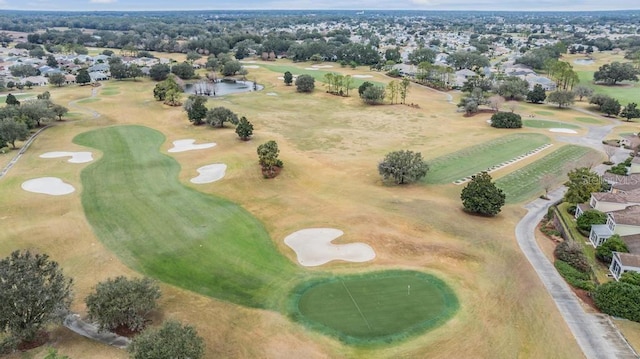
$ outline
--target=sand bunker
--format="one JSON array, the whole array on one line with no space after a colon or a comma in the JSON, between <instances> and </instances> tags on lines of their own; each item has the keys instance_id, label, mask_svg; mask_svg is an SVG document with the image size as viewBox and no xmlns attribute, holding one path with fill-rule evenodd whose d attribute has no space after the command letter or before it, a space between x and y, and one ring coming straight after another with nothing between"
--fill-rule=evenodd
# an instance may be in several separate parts
<instances>
[{"instance_id":1,"label":"sand bunker","mask_svg":"<svg viewBox=\"0 0 640 359\"><path fill-rule=\"evenodd\" d=\"M261 67L257 65L244 65L241 67L243 67L247 69L257 69Z\"/></svg>"},{"instance_id":2,"label":"sand bunker","mask_svg":"<svg viewBox=\"0 0 640 359\"><path fill-rule=\"evenodd\" d=\"M335 66L329 65L312 65L313 68L332 68Z\"/></svg>"},{"instance_id":3,"label":"sand bunker","mask_svg":"<svg viewBox=\"0 0 640 359\"><path fill-rule=\"evenodd\" d=\"M550 128L549 131L551 132L558 133L562 133L575 134L578 132L576 131L571 129L561 128Z\"/></svg>"},{"instance_id":4,"label":"sand bunker","mask_svg":"<svg viewBox=\"0 0 640 359\"><path fill-rule=\"evenodd\" d=\"M217 163L219 164L213 164L201 167L196 170L200 175L189 180L193 183L198 184L212 183L221 179L225 176L226 168L227 168L226 164Z\"/></svg>"},{"instance_id":5,"label":"sand bunker","mask_svg":"<svg viewBox=\"0 0 640 359\"><path fill-rule=\"evenodd\" d=\"M276 77L280 80L284 80L284 77L282 76ZM297 77L297 75L292 75L292 79L294 79L294 81Z\"/></svg>"},{"instance_id":6,"label":"sand bunker","mask_svg":"<svg viewBox=\"0 0 640 359\"><path fill-rule=\"evenodd\" d=\"M300 230L289 235L284 239L285 244L291 248L296 252L298 262L304 266L318 266L334 260L341 260L353 262L362 262L369 261L375 258L375 253L371 246L364 243L354 243L335 245L330 243L344 234L341 230L329 228L312 228Z\"/></svg>"},{"instance_id":7,"label":"sand bunker","mask_svg":"<svg viewBox=\"0 0 640 359\"><path fill-rule=\"evenodd\" d=\"M273 92L270 92L265 94L268 96L278 96L278 94Z\"/></svg>"},{"instance_id":8,"label":"sand bunker","mask_svg":"<svg viewBox=\"0 0 640 359\"><path fill-rule=\"evenodd\" d=\"M85 163L93 161L92 152L70 152L58 151L56 152L48 152L43 154L38 157L43 158L53 158L68 157L72 157L66 162L73 163Z\"/></svg>"},{"instance_id":9,"label":"sand bunker","mask_svg":"<svg viewBox=\"0 0 640 359\"><path fill-rule=\"evenodd\" d=\"M173 141L174 147L168 150L168 152L173 153L194 150L211 148L217 145L214 143L194 144L196 140L192 139L186 139L184 140L179 140Z\"/></svg>"},{"instance_id":10,"label":"sand bunker","mask_svg":"<svg viewBox=\"0 0 640 359\"><path fill-rule=\"evenodd\" d=\"M43 177L39 178L33 179L23 182L21 186L23 190L31 192L52 195L56 196L69 194L75 191L75 188L71 185L63 182L60 178L54 177Z\"/></svg>"},{"instance_id":11,"label":"sand bunker","mask_svg":"<svg viewBox=\"0 0 640 359\"><path fill-rule=\"evenodd\" d=\"M316 71L320 69L318 68L307 67L307 68L304 69L307 70L312 70Z\"/></svg>"},{"instance_id":12,"label":"sand bunker","mask_svg":"<svg viewBox=\"0 0 640 359\"><path fill-rule=\"evenodd\" d=\"M370 75L352 75L353 78L371 78L374 76Z\"/></svg>"},{"instance_id":13,"label":"sand bunker","mask_svg":"<svg viewBox=\"0 0 640 359\"><path fill-rule=\"evenodd\" d=\"M245 61L243 60L238 62L242 63L246 63L250 64L258 62L253 60L249 60Z\"/></svg>"}]
</instances>

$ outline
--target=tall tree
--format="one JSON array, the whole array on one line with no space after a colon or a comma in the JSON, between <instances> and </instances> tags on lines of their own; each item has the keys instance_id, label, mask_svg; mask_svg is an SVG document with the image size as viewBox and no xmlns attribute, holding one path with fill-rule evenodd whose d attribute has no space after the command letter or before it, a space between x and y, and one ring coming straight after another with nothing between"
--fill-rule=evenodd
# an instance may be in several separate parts
<instances>
[{"instance_id":1,"label":"tall tree","mask_svg":"<svg viewBox=\"0 0 640 359\"><path fill-rule=\"evenodd\" d=\"M216 108L209 109L206 114L206 122L212 126L222 128L225 122L229 122L237 126L239 120L237 114L230 110L224 107L214 107Z\"/></svg>"},{"instance_id":2,"label":"tall tree","mask_svg":"<svg viewBox=\"0 0 640 359\"><path fill-rule=\"evenodd\" d=\"M428 48L421 47L415 50L408 55L408 59L411 64L416 65L424 62L431 63L435 61L436 56L436 52Z\"/></svg>"},{"instance_id":3,"label":"tall tree","mask_svg":"<svg viewBox=\"0 0 640 359\"><path fill-rule=\"evenodd\" d=\"M58 121L62 121L62 117L66 114L68 113L68 108L67 108L64 106L58 104L54 104L50 107L54 114L58 117Z\"/></svg>"},{"instance_id":4,"label":"tall tree","mask_svg":"<svg viewBox=\"0 0 640 359\"><path fill-rule=\"evenodd\" d=\"M98 323L102 330L112 330L122 326L134 331L138 331L143 329L149 313L157 307L157 300L161 296L159 286L152 280L148 278L140 278L130 279L121 276L98 283L93 291L85 300L90 318Z\"/></svg>"},{"instance_id":5,"label":"tall tree","mask_svg":"<svg viewBox=\"0 0 640 359\"><path fill-rule=\"evenodd\" d=\"M542 103L547 98L546 93L544 89L541 84L536 84L532 90L527 93L527 101L538 104L538 103Z\"/></svg>"},{"instance_id":6,"label":"tall tree","mask_svg":"<svg viewBox=\"0 0 640 359\"><path fill-rule=\"evenodd\" d=\"M502 207L505 203L506 197L502 190L495 186L490 175L486 172L481 173L473 176L471 180L461 192L461 200L466 211L483 215L493 216L499 213Z\"/></svg>"},{"instance_id":7,"label":"tall tree","mask_svg":"<svg viewBox=\"0 0 640 359\"><path fill-rule=\"evenodd\" d=\"M425 177L429 168L428 164L422 159L421 153L407 150L389 152L378 166L378 170L383 180L391 179L397 184L403 184L417 181Z\"/></svg>"},{"instance_id":8,"label":"tall tree","mask_svg":"<svg viewBox=\"0 0 640 359\"><path fill-rule=\"evenodd\" d=\"M171 71L169 65L165 64L161 64L159 63L154 65L150 68L149 73L150 77L155 81L162 81L166 79Z\"/></svg>"},{"instance_id":9,"label":"tall tree","mask_svg":"<svg viewBox=\"0 0 640 359\"><path fill-rule=\"evenodd\" d=\"M604 102L601 107L601 111L609 117L618 115L620 113L621 107L621 106L618 100L611 98Z\"/></svg>"},{"instance_id":10,"label":"tall tree","mask_svg":"<svg viewBox=\"0 0 640 359\"><path fill-rule=\"evenodd\" d=\"M633 103L629 103L620 113L620 116L625 118L628 122L635 118L640 118L640 109L637 108L637 104L632 102Z\"/></svg>"},{"instance_id":11,"label":"tall tree","mask_svg":"<svg viewBox=\"0 0 640 359\"><path fill-rule=\"evenodd\" d=\"M403 78L400 84L399 90L400 94L401 103L404 104L406 103L406 98L407 96L410 83L410 82L407 78Z\"/></svg>"},{"instance_id":12,"label":"tall tree","mask_svg":"<svg viewBox=\"0 0 640 359\"><path fill-rule=\"evenodd\" d=\"M591 97L593 94L593 89L584 85L578 85L573 88L573 91L575 94L579 99L579 101L582 101L583 97Z\"/></svg>"},{"instance_id":13,"label":"tall tree","mask_svg":"<svg viewBox=\"0 0 640 359\"><path fill-rule=\"evenodd\" d=\"M554 103L558 104L558 108L567 107L574 102L575 95L573 92L569 91L558 90L550 93L547 97L547 102Z\"/></svg>"},{"instance_id":14,"label":"tall tree","mask_svg":"<svg viewBox=\"0 0 640 359\"><path fill-rule=\"evenodd\" d=\"M248 121L246 117L242 116L239 121L235 131L241 140L246 141L250 139L253 133L253 128L254 130L252 123Z\"/></svg>"},{"instance_id":15,"label":"tall tree","mask_svg":"<svg viewBox=\"0 0 640 359\"><path fill-rule=\"evenodd\" d=\"M76 77L76 83L83 85L91 82L91 78L87 70L85 69L80 69Z\"/></svg>"},{"instance_id":16,"label":"tall tree","mask_svg":"<svg viewBox=\"0 0 640 359\"><path fill-rule=\"evenodd\" d=\"M581 167L573 170L568 173L569 180L566 185L568 189L564 196L564 201L575 204L587 202L591 198L591 193L600 192L603 188L603 184L599 175L586 167Z\"/></svg>"},{"instance_id":17,"label":"tall tree","mask_svg":"<svg viewBox=\"0 0 640 359\"><path fill-rule=\"evenodd\" d=\"M17 121L13 118L4 118L0 120L0 143L6 143L11 144L14 149L16 148L15 141L23 141L27 139L29 135L29 130L27 124L23 122Z\"/></svg>"},{"instance_id":18,"label":"tall tree","mask_svg":"<svg viewBox=\"0 0 640 359\"><path fill-rule=\"evenodd\" d=\"M284 74L284 81L285 85L290 86L292 85L293 81L293 76L291 72L290 71L286 71Z\"/></svg>"},{"instance_id":19,"label":"tall tree","mask_svg":"<svg viewBox=\"0 0 640 359\"><path fill-rule=\"evenodd\" d=\"M7 332L13 337L21 341L30 341L34 339L39 331L47 324L59 321L68 313L72 298L71 287L72 283L71 279L65 277L57 262L50 260L48 254L33 254L28 251L15 251L8 257L0 260L0 292L2 296L0 303L0 331Z\"/></svg>"},{"instance_id":20,"label":"tall tree","mask_svg":"<svg viewBox=\"0 0 640 359\"><path fill-rule=\"evenodd\" d=\"M204 123L203 120L207 114L207 109L205 105L208 99L203 96L191 95L184 104L184 108L187 113L189 121L196 125L200 125Z\"/></svg>"},{"instance_id":21,"label":"tall tree","mask_svg":"<svg viewBox=\"0 0 640 359\"><path fill-rule=\"evenodd\" d=\"M283 167L283 162L278 158L279 154L279 150L278 146L276 142L271 140L258 146L257 152L259 159L259 164L261 165L262 169L263 176L266 178L271 178L275 177L278 173L278 169Z\"/></svg>"},{"instance_id":22,"label":"tall tree","mask_svg":"<svg viewBox=\"0 0 640 359\"><path fill-rule=\"evenodd\" d=\"M66 80L65 76L61 73L53 73L49 75L49 83L56 86L60 87L65 84Z\"/></svg>"},{"instance_id":23,"label":"tall tree","mask_svg":"<svg viewBox=\"0 0 640 359\"><path fill-rule=\"evenodd\" d=\"M594 82L603 82L609 85L614 85L619 82L627 80L632 81L638 81L638 70L635 69L632 63L627 63L614 62L602 65L594 74Z\"/></svg>"},{"instance_id":24,"label":"tall tree","mask_svg":"<svg viewBox=\"0 0 640 359\"><path fill-rule=\"evenodd\" d=\"M183 325L175 321L167 321L158 329L148 329L141 334L135 337L131 344L127 349L131 355L131 359L174 359L178 358L191 359L201 359L204 355L204 341L198 334L194 327L187 325Z\"/></svg>"},{"instance_id":25,"label":"tall tree","mask_svg":"<svg viewBox=\"0 0 640 359\"><path fill-rule=\"evenodd\" d=\"M397 99L399 91L399 85L397 80L393 80L388 83L386 90L389 97L390 101L391 104L395 104L397 101Z\"/></svg>"}]
</instances>

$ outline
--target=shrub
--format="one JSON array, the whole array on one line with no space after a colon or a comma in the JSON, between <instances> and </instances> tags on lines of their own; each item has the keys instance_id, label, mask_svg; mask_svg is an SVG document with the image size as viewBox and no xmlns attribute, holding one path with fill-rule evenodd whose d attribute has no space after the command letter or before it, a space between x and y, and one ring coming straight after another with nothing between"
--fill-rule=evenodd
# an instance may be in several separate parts
<instances>
[{"instance_id":1,"label":"shrub","mask_svg":"<svg viewBox=\"0 0 640 359\"><path fill-rule=\"evenodd\" d=\"M314 90L315 86L315 80L312 76L304 74L300 75L295 81L295 85L297 89L298 92L311 92Z\"/></svg>"},{"instance_id":2,"label":"shrub","mask_svg":"<svg viewBox=\"0 0 640 359\"><path fill-rule=\"evenodd\" d=\"M585 255L582 247L580 244L573 241L566 241L566 240L557 245L554 251L555 257L560 260L566 262L579 271L585 273L591 273L591 268Z\"/></svg>"},{"instance_id":3,"label":"shrub","mask_svg":"<svg viewBox=\"0 0 640 359\"><path fill-rule=\"evenodd\" d=\"M497 128L522 128L522 120L520 115L514 113L508 112L499 112L494 114L491 118L491 126Z\"/></svg>"},{"instance_id":4,"label":"shrub","mask_svg":"<svg viewBox=\"0 0 640 359\"><path fill-rule=\"evenodd\" d=\"M612 251L628 253L629 251L624 241L617 234L612 236L608 239L600 246L596 250L595 254L596 258L606 264L610 264L612 259Z\"/></svg>"},{"instance_id":5,"label":"shrub","mask_svg":"<svg viewBox=\"0 0 640 359\"><path fill-rule=\"evenodd\" d=\"M554 264L559 273L571 286L589 291L595 290L595 283L591 279L590 275L579 271L573 267L568 263L561 260L556 260Z\"/></svg>"},{"instance_id":6,"label":"shrub","mask_svg":"<svg viewBox=\"0 0 640 359\"><path fill-rule=\"evenodd\" d=\"M401 184L414 182L419 180L426 176L429 168L428 164L422 159L421 153L405 150L400 151L394 151L387 154L382 162L379 163L378 168L380 174L384 180L393 179L396 184Z\"/></svg>"},{"instance_id":7,"label":"shrub","mask_svg":"<svg viewBox=\"0 0 640 359\"><path fill-rule=\"evenodd\" d=\"M607 215L601 211L595 210L586 210L577 220L577 227L581 230L589 232L591 230L591 226L595 224L605 224L607 220Z\"/></svg>"},{"instance_id":8,"label":"shrub","mask_svg":"<svg viewBox=\"0 0 640 359\"><path fill-rule=\"evenodd\" d=\"M634 321L640 321L640 286L634 285L628 283L615 281L606 283L596 288L593 294L593 298L596 305L601 311L607 314L628 319Z\"/></svg>"},{"instance_id":9,"label":"shrub","mask_svg":"<svg viewBox=\"0 0 640 359\"><path fill-rule=\"evenodd\" d=\"M626 283L633 285L640 286L640 273L636 272L629 271L623 273L620 278L620 281Z\"/></svg>"},{"instance_id":10,"label":"shrub","mask_svg":"<svg viewBox=\"0 0 640 359\"><path fill-rule=\"evenodd\" d=\"M623 162L614 166L607 170L607 172L618 175L627 175L627 167L624 162Z\"/></svg>"}]
</instances>

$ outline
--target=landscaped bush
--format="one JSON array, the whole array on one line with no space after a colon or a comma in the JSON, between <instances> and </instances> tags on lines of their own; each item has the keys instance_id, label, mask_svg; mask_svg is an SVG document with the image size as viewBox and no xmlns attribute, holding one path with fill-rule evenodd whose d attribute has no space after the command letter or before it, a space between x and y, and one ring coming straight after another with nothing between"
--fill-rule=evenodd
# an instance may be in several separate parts
<instances>
[{"instance_id":1,"label":"landscaped bush","mask_svg":"<svg viewBox=\"0 0 640 359\"><path fill-rule=\"evenodd\" d=\"M629 271L623 273L620 278L620 282L628 283L629 284L633 285L640 286L640 273L636 272Z\"/></svg>"},{"instance_id":2,"label":"landscaped bush","mask_svg":"<svg viewBox=\"0 0 640 359\"><path fill-rule=\"evenodd\" d=\"M582 247L580 244L573 241L568 241L566 240L562 242L555 248L554 253L555 257L560 260L566 262L579 271L585 273L591 273L591 268L585 255Z\"/></svg>"},{"instance_id":3,"label":"landscaped bush","mask_svg":"<svg viewBox=\"0 0 640 359\"><path fill-rule=\"evenodd\" d=\"M604 244L603 244L596 249L595 255L597 259L608 265L611 263L613 251L627 253L629 252L625 242L623 242L619 235L616 234L607 239Z\"/></svg>"},{"instance_id":4,"label":"landscaped bush","mask_svg":"<svg viewBox=\"0 0 640 359\"><path fill-rule=\"evenodd\" d=\"M596 305L602 312L610 315L624 318L638 322L640 321L640 286L634 285L624 282L617 282L613 281L604 284L597 287L593 293L593 298Z\"/></svg>"},{"instance_id":5,"label":"landscaped bush","mask_svg":"<svg viewBox=\"0 0 640 359\"><path fill-rule=\"evenodd\" d=\"M556 268L560 274L571 286L589 291L595 290L595 283L591 279L591 275L579 271L573 267L568 263L561 260L556 260L554 264Z\"/></svg>"},{"instance_id":6,"label":"landscaped bush","mask_svg":"<svg viewBox=\"0 0 640 359\"><path fill-rule=\"evenodd\" d=\"M627 175L627 167L624 162L622 162L610 168L607 172L612 173L618 175Z\"/></svg>"},{"instance_id":7,"label":"landscaped bush","mask_svg":"<svg viewBox=\"0 0 640 359\"><path fill-rule=\"evenodd\" d=\"M491 126L497 128L522 128L522 120L520 115L514 113L508 112L499 112L494 114L491 118Z\"/></svg>"},{"instance_id":8,"label":"landscaped bush","mask_svg":"<svg viewBox=\"0 0 640 359\"><path fill-rule=\"evenodd\" d=\"M595 210L586 210L577 220L577 226L580 230L588 232L591 230L592 225L601 224L605 224L607 220L607 215L601 211Z\"/></svg>"}]
</instances>

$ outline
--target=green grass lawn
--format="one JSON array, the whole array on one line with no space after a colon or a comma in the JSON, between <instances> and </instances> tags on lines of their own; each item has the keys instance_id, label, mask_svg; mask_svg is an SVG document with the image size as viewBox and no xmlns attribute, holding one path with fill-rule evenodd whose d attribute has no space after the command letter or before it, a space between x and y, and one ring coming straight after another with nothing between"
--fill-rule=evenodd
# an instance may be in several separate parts
<instances>
[{"instance_id":1,"label":"green grass lawn","mask_svg":"<svg viewBox=\"0 0 640 359\"><path fill-rule=\"evenodd\" d=\"M576 129L580 128L579 126L562 122L555 121L539 120L531 120L527 119L523 121L524 126L534 128L557 128Z\"/></svg>"},{"instance_id":2,"label":"green grass lawn","mask_svg":"<svg viewBox=\"0 0 640 359\"><path fill-rule=\"evenodd\" d=\"M82 171L82 203L87 217L101 241L126 264L148 276L206 295L252 307L268 307L269 296L281 295L282 285L295 278L299 271L290 261L279 253L262 224L240 206L226 200L202 193L184 186L178 181L179 165L174 159L158 151L165 138L160 132L141 126L115 126L96 130L77 135L74 142L103 152L103 157Z\"/></svg>"},{"instance_id":3,"label":"green grass lawn","mask_svg":"<svg viewBox=\"0 0 640 359\"><path fill-rule=\"evenodd\" d=\"M594 124L602 124L605 122L603 121L595 118L589 117L576 117L575 120L583 123Z\"/></svg>"},{"instance_id":4,"label":"green grass lawn","mask_svg":"<svg viewBox=\"0 0 640 359\"><path fill-rule=\"evenodd\" d=\"M547 173L556 178L558 184L562 183L565 179L566 173L572 168L571 166L590 153L596 151L588 148L574 145L566 145L540 159L501 178L496 181L496 185L504 191L507 203L515 203L530 199L536 196L544 194L544 189L541 180Z\"/></svg>"},{"instance_id":5,"label":"green grass lawn","mask_svg":"<svg viewBox=\"0 0 640 359\"><path fill-rule=\"evenodd\" d=\"M593 89L596 93L600 93L608 95L618 100L621 104L623 106L631 102L640 102L640 99L638 95L640 92L640 82L630 82L626 81L619 85L610 86L593 84L593 71L577 71L580 81L580 85L584 85Z\"/></svg>"},{"instance_id":6,"label":"green grass lawn","mask_svg":"<svg viewBox=\"0 0 640 359\"><path fill-rule=\"evenodd\" d=\"M454 181L487 169L492 166L514 158L549 142L549 138L541 134L514 134L502 137L473 146L427 161L430 165L430 169L426 177L426 182L432 184L439 184L450 183Z\"/></svg>"},{"instance_id":7,"label":"green grass lawn","mask_svg":"<svg viewBox=\"0 0 640 359\"><path fill-rule=\"evenodd\" d=\"M121 93L120 92L120 91L116 89L105 89L100 92L101 95L110 96L116 95Z\"/></svg>"},{"instance_id":8,"label":"green grass lawn","mask_svg":"<svg viewBox=\"0 0 640 359\"><path fill-rule=\"evenodd\" d=\"M283 75L286 71L290 71L294 75L299 75L304 74L311 75L317 81L325 83L325 74L333 72L329 69L319 70L306 70L306 69L293 66L279 65L275 65L261 64L261 66L271 71L277 72ZM353 78L353 86L356 91L359 86L366 81L378 86L386 86L384 83L378 82L371 79L367 79ZM339 66L338 64L333 66ZM356 73L360 75L360 72Z\"/></svg>"},{"instance_id":9,"label":"green grass lawn","mask_svg":"<svg viewBox=\"0 0 640 359\"><path fill-rule=\"evenodd\" d=\"M357 344L369 344L377 342L389 342L442 324L454 314L458 308L458 302L454 293L444 282L433 276L418 272L406 271L388 271L322 279L307 283L296 291L293 297L292 316L309 326L335 336L348 343Z\"/></svg>"},{"instance_id":10,"label":"green grass lawn","mask_svg":"<svg viewBox=\"0 0 640 359\"><path fill-rule=\"evenodd\" d=\"M550 116L554 115L554 112L546 111L535 111L535 113L543 116Z\"/></svg>"}]
</instances>

